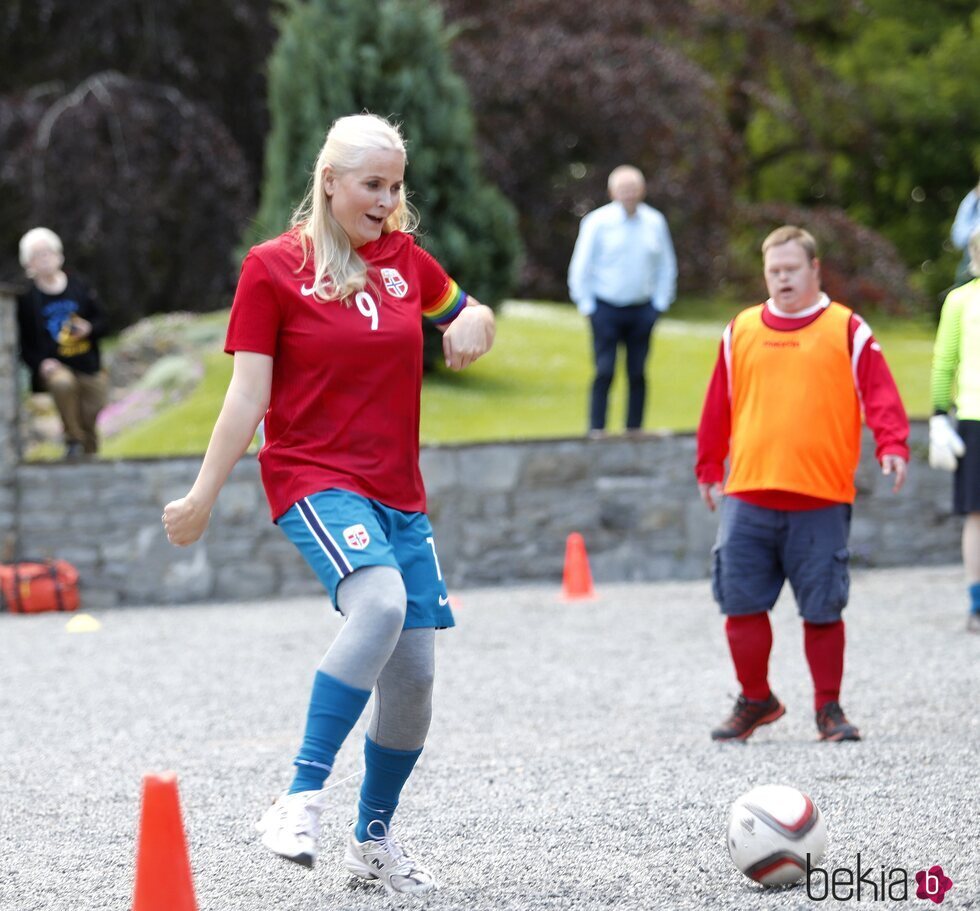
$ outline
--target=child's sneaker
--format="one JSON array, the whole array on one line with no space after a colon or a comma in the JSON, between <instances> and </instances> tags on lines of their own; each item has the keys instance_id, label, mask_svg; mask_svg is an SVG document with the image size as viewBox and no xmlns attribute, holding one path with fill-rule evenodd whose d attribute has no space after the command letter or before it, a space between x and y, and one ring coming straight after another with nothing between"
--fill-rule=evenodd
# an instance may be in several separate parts
<instances>
[{"instance_id":1,"label":"child's sneaker","mask_svg":"<svg viewBox=\"0 0 980 911\"><path fill-rule=\"evenodd\" d=\"M436 890L437 884L433 875L418 864L382 823L371 822L371 826L380 826L383 837L359 842L352 830L348 843L344 860L345 867L352 873L366 879L377 879L381 881L389 896L420 895Z\"/></svg>"},{"instance_id":2,"label":"child's sneaker","mask_svg":"<svg viewBox=\"0 0 980 911\"><path fill-rule=\"evenodd\" d=\"M261 842L269 850L289 860L307 867L313 867L316 858L320 828L320 815L323 809L323 790L311 790L281 795L256 824L256 828L262 835Z\"/></svg>"}]
</instances>

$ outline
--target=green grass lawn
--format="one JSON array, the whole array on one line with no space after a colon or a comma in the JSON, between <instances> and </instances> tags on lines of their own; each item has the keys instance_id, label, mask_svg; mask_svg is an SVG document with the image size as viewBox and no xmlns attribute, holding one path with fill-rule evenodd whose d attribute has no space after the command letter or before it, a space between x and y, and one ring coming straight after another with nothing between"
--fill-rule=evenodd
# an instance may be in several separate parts
<instances>
[{"instance_id":1,"label":"green grass lawn","mask_svg":"<svg viewBox=\"0 0 980 911\"><path fill-rule=\"evenodd\" d=\"M421 437L426 444L572 436L584 433L592 368L590 336L585 321L568 305L512 302L505 305L498 317L498 334L493 352L459 375L442 368L426 378L423 390ZM683 300L657 325L648 371L647 429L692 430L696 425L704 393L715 360L722 328L737 307ZM206 446L231 373L232 358L217 351L207 356L205 377L189 398L107 441L102 454L110 458L202 453ZM911 416L924 417L930 412L928 393L933 328L927 324L873 321L871 325L889 360ZM620 368L610 396L610 430L622 428L625 402L625 386Z\"/></svg>"},{"instance_id":2,"label":"green grass lawn","mask_svg":"<svg viewBox=\"0 0 980 911\"><path fill-rule=\"evenodd\" d=\"M232 358L221 351L216 351L206 356L204 377L194 390L186 399L162 411L153 417L105 441L101 452L106 457L146 457L166 455L201 454L206 447L232 373Z\"/></svg>"}]
</instances>

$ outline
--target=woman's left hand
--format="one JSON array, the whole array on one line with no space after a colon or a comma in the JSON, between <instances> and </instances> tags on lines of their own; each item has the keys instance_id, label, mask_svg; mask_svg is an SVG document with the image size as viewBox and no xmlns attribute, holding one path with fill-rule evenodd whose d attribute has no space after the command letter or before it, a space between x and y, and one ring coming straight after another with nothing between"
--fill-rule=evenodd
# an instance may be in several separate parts
<instances>
[{"instance_id":1,"label":"woman's left hand","mask_svg":"<svg viewBox=\"0 0 980 911\"><path fill-rule=\"evenodd\" d=\"M443 350L447 367L454 370L461 370L489 351L493 344L495 333L495 320L491 309L471 298L469 303L443 333Z\"/></svg>"}]
</instances>

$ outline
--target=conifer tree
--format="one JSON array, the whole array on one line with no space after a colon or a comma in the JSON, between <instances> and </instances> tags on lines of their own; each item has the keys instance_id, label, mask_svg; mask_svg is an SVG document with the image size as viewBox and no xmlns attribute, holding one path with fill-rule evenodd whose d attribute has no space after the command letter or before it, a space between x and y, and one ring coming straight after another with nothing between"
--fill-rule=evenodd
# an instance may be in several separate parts
<instances>
[{"instance_id":1,"label":"conifer tree","mask_svg":"<svg viewBox=\"0 0 980 911\"><path fill-rule=\"evenodd\" d=\"M467 90L461 79L452 72L441 11L427 0L287 0L280 22L280 37L269 61L268 83L271 130L268 138L260 207L250 241L273 236L287 226L289 215L306 190L313 165L330 124L338 117L367 110L401 124L408 145L407 189L422 218L420 241L464 288L485 303L492 304L511 292L520 252L515 211L499 192L481 177Z\"/></svg>"}]
</instances>

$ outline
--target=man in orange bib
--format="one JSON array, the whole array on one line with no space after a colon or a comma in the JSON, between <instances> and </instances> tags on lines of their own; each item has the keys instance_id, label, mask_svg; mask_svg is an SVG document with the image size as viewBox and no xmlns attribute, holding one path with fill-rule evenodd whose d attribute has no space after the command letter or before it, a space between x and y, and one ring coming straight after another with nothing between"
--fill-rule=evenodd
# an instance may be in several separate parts
<instances>
[{"instance_id":1,"label":"man in orange bib","mask_svg":"<svg viewBox=\"0 0 980 911\"><path fill-rule=\"evenodd\" d=\"M780 718L786 709L768 686L768 663L773 637L768 614L788 578L804 624L805 651L814 685L816 722L820 740L860 740L859 730L846 717L839 702L845 642L842 614L849 594L848 537L860 446L862 415L873 432L882 473L894 477L893 492L899 492L907 474L909 426L905 410L886 361L865 320L821 292L816 243L811 234L793 225L773 231L762 244L765 278L770 300L741 312L725 330L699 424L696 473L700 495L710 510L721 504L721 520L712 558L712 590L726 618L726 633L741 691L730 717L711 733L713 740L746 740L756 728ZM730 470L721 499L725 458L730 457Z\"/></svg>"}]
</instances>

